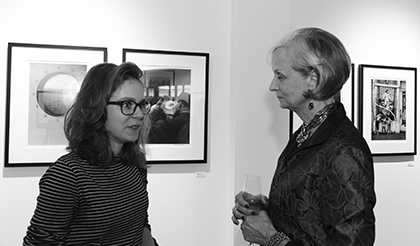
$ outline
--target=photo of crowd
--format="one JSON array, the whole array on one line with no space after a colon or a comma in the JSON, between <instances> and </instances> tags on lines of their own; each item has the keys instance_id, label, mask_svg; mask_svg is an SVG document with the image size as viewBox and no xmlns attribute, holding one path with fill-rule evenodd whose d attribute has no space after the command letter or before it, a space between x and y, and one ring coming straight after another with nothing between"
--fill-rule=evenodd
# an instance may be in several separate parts
<instances>
[{"instance_id":1,"label":"photo of crowd","mask_svg":"<svg viewBox=\"0 0 420 246\"><path fill-rule=\"evenodd\" d=\"M164 70L145 70L145 81L147 88L146 93L146 97L152 104L149 117L150 117L152 126L149 135L148 144L190 144L190 112L191 96L189 91L191 83L191 71L182 69L166 69Z\"/></svg>"}]
</instances>

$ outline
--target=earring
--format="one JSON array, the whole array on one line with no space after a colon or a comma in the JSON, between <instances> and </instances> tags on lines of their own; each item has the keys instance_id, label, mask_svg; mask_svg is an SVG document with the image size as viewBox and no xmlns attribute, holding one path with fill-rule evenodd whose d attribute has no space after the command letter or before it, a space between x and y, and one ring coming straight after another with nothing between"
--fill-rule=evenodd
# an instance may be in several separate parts
<instances>
[{"instance_id":1,"label":"earring","mask_svg":"<svg viewBox=\"0 0 420 246\"><path fill-rule=\"evenodd\" d=\"M315 107L314 106L312 99L311 99L310 103L308 105L309 110L311 110Z\"/></svg>"}]
</instances>

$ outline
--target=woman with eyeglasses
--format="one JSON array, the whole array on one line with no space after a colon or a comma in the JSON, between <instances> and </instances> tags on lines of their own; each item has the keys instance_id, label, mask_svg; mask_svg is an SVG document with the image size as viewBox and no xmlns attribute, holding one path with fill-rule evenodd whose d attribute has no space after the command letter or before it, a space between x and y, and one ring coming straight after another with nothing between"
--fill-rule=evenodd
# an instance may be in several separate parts
<instances>
[{"instance_id":1,"label":"woman with eyeglasses","mask_svg":"<svg viewBox=\"0 0 420 246\"><path fill-rule=\"evenodd\" d=\"M145 145L150 125L148 114L150 110L150 104L144 97L144 86L141 81L142 71L134 63L124 63L118 66L108 63L95 65L86 75L76 99L65 117L64 131L69 143L67 149L69 153L62 156L50 166L39 182L40 191L35 212L22 245L158 245L151 235L151 229L148 219L147 171L145 153Z\"/></svg>"}]
</instances>

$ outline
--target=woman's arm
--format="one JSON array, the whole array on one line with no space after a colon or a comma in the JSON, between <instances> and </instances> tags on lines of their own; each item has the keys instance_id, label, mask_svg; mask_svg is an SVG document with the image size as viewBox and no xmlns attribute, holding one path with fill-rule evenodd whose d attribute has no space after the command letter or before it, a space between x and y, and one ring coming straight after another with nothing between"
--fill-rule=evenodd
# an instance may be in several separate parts
<instances>
[{"instance_id":1,"label":"woman's arm","mask_svg":"<svg viewBox=\"0 0 420 246\"><path fill-rule=\"evenodd\" d=\"M23 245L65 245L65 240L68 233L70 221L71 222L77 198L75 177L73 172L65 164L55 163L48 169L41 179L39 185L40 193L37 199L37 205L32 219L26 235L23 240Z\"/></svg>"},{"instance_id":2,"label":"woman's arm","mask_svg":"<svg viewBox=\"0 0 420 246\"><path fill-rule=\"evenodd\" d=\"M321 207L322 222L327 234L327 245L373 245L375 234L375 219L373 209L376 202L376 198L374 190L374 184L373 163L368 153L357 147L348 147L332 159L332 167L326 174L325 181L320 185L320 190L323 197Z\"/></svg>"}]
</instances>

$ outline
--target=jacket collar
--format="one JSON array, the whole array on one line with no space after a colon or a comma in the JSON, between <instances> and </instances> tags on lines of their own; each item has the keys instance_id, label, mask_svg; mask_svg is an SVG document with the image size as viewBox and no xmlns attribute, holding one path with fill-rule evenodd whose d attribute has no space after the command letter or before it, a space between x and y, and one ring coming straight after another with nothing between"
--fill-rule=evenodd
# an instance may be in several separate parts
<instances>
[{"instance_id":1,"label":"jacket collar","mask_svg":"<svg viewBox=\"0 0 420 246\"><path fill-rule=\"evenodd\" d=\"M344 107L342 103L337 103L337 109L328 116L325 120L311 136L304 142L302 144L298 149L297 145L296 138L299 132L300 132L300 128L295 132L289 140L288 144L285 151L286 157L286 160L295 153L310 147L321 144L326 141L346 117L346 113Z\"/></svg>"}]
</instances>

